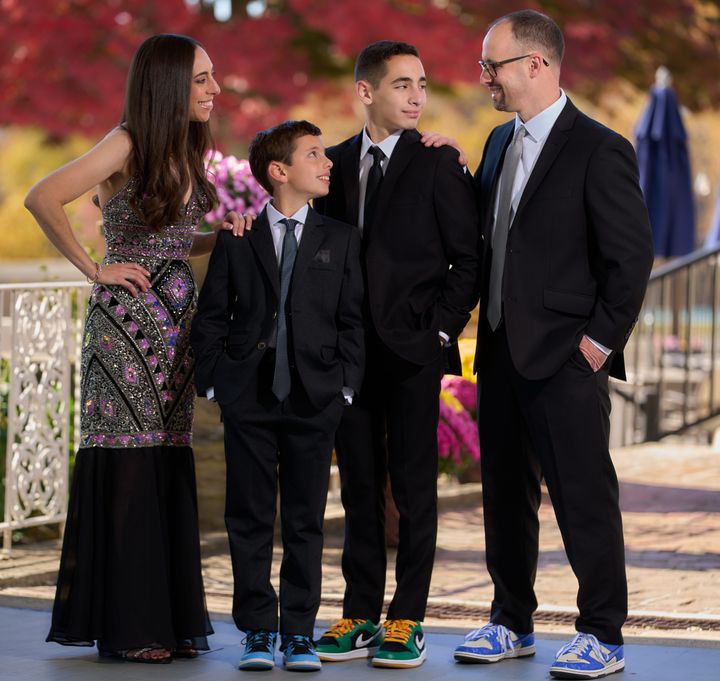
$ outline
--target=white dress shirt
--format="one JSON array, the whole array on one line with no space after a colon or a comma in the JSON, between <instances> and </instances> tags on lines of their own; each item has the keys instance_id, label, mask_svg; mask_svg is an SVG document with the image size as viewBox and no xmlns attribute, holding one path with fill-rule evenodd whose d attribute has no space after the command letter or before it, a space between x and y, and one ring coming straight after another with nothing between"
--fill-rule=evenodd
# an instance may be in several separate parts
<instances>
[{"instance_id":1,"label":"white dress shirt","mask_svg":"<svg viewBox=\"0 0 720 681\"><path fill-rule=\"evenodd\" d=\"M512 194L512 204L513 214L517 209L524 189L552 128L557 120L567 101L567 97L563 90L560 90L560 97L551 105L525 123L516 113L513 140L520 127L525 127L526 133L522 142L522 152L521 161L518 166L514 180ZM497 191L494 202L494 218L497 214L499 196Z\"/></svg>"},{"instance_id":2,"label":"white dress shirt","mask_svg":"<svg viewBox=\"0 0 720 681\"><path fill-rule=\"evenodd\" d=\"M291 216L286 216L278 211L270 201L267 205L267 216L271 231L278 264L280 264L282 256L282 249L283 241L286 231L285 225L280 221L289 218L297 221L295 228L295 236L299 247L309 207L306 203Z\"/></svg>"}]
</instances>

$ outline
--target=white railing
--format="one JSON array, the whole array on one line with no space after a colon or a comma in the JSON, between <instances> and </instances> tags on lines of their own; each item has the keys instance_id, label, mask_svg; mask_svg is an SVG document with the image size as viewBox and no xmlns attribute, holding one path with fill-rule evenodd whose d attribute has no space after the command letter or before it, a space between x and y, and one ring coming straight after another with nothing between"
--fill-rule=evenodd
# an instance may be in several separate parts
<instances>
[{"instance_id":1,"label":"white railing","mask_svg":"<svg viewBox=\"0 0 720 681\"><path fill-rule=\"evenodd\" d=\"M83 321L90 287L78 281L24 284L0 284L0 462L4 454L4 512L0 526L3 536L3 557L10 555L14 531L36 525L57 523L64 524L67 512L69 455L78 449L80 432L80 354Z\"/></svg>"}]
</instances>

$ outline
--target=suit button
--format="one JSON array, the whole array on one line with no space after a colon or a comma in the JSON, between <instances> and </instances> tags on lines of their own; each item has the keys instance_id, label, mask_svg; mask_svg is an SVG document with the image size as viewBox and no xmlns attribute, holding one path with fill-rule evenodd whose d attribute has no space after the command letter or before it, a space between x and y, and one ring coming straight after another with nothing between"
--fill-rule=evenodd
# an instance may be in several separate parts
<instances>
[{"instance_id":1,"label":"suit button","mask_svg":"<svg viewBox=\"0 0 720 681\"><path fill-rule=\"evenodd\" d=\"M258 350L262 350L266 348L266 343L262 341L261 341L257 344L257 348Z\"/></svg>"}]
</instances>

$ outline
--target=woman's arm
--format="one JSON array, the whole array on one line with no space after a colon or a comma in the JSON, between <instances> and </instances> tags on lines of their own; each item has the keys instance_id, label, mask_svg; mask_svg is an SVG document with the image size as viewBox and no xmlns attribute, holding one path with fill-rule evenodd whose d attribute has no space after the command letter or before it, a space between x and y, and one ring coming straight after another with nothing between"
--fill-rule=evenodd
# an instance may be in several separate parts
<instances>
[{"instance_id":1,"label":"woman's arm","mask_svg":"<svg viewBox=\"0 0 720 681\"><path fill-rule=\"evenodd\" d=\"M126 165L131 149L131 143L128 134L119 128L110 133L99 143L84 155L60 168L41 180L31 188L25 200L25 207L29 210L54 246L90 280L108 284L122 285L137 296L137 287L144 291L149 288L148 271L134 263L115 263L101 269L87 254L74 235L63 207L97 185L109 186L126 177Z\"/></svg>"}]
</instances>

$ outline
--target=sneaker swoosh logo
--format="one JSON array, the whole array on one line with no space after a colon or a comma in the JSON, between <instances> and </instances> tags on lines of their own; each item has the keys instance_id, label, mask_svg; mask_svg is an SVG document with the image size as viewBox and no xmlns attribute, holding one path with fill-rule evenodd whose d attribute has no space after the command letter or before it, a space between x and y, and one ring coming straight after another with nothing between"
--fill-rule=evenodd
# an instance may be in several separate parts
<instances>
[{"instance_id":1,"label":"sneaker swoosh logo","mask_svg":"<svg viewBox=\"0 0 720 681\"><path fill-rule=\"evenodd\" d=\"M367 646L371 642L376 639L381 630L379 628L367 639L364 638L364 632L360 633L355 642L355 644L358 648Z\"/></svg>"},{"instance_id":2,"label":"sneaker swoosh logo","mask_svg":"<svg viewBox=\"0 0 720 681\"><path fill-rule=\"evenodd\" d=\"M424 646L424 635L422 634L417 634L415 638L415 644L418 649L419 650L423 650Z\"/></svg>"}]
</instances>

